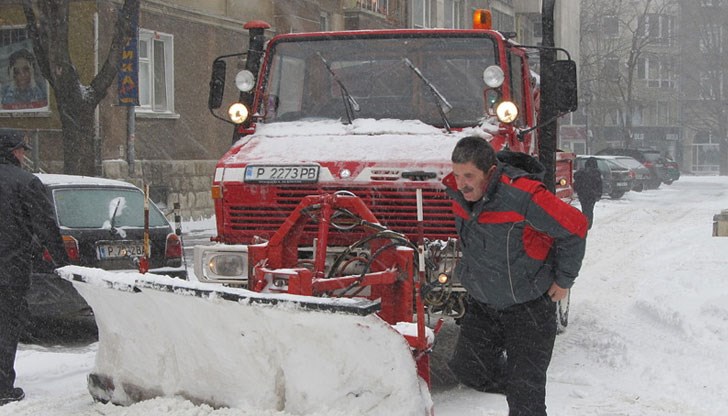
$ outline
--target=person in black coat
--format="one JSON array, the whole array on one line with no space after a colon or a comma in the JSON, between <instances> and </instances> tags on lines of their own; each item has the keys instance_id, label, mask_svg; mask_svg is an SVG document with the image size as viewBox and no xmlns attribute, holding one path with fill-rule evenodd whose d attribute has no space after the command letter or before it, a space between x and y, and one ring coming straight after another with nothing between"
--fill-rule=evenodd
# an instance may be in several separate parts
<instances>
[{"instance_id":1,"label":"person in black coat","mask_svg":"<svg viewBox=\"0 0 728 416\"><path fill-rule=\"evenodd\" d=\"M603 185L602 181L601 172L599 171L596 158L591 157L586 160L583 170L581 169L574 173L574 189L580 201L582 211L588 219L588 225L589 229L592 227L594 214L594 206L597 200L601 199Z\"/></svg>"},{"instance_id":2,"label":"person in black coat","mask_svg":"<svg viewBox=\"0 0 728 416\"><path fill-rule=\"evenodd\" d=\"M56 266L66 265L68 261L58 226L55 220L53 206L49 198L45 187L37 177L21 168L21 162L28 147L19 131L8 129L0 129L0 254L0 327L0 405L22 400L25 395L22 389L14 386L15 378L14 362L22 326L28 315L27 304L25 297L30 285L30 279L33 257L42 247L47 249Z\"/></svg>"}]
</instances>

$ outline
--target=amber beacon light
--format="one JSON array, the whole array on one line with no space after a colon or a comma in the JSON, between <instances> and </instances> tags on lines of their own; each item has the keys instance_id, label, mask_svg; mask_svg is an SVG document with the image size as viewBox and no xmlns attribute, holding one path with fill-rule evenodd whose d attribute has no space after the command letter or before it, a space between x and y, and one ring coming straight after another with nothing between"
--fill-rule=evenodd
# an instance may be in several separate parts
<instances>
[{"instance_id":1,"label":"amber beacon light","mask_svg":"<svg viewBox=\"0 0 728 416\"><path fill-rule=\"evenodd\" d=\"M492 15L490 10L482 9L478 9L473 12L473 29L492 29Z\"/></svg>"}]
</instances>

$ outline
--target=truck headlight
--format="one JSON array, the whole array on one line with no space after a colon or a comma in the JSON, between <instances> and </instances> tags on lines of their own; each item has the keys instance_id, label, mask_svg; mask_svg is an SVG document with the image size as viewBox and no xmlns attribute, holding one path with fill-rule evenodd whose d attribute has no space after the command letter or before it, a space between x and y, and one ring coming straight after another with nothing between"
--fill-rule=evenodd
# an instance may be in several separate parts
<instances>
[{"instance_id":1,"label":"truck headlight","mask_svg":"<svg viewBox=\"0 0 728 416\"><path fill-rule=\"evenodd\" d=\"M236 75L235 82L237 88L242 92L250 92L255 86L255 77L251 71L247 70L242 70Z\"/></svg>"},{"instance_id":2,"label":"truck headlight","mask_svg":"<svg viewBox=\"0 0 728 416\"><path fill-rule=\"evenodd\" d=\"M241 255L237 254L222 253L220 254L212 255L207 260L207 268L214 274L218 276L225 276L230 277L243 275L246 269L245 259Z\"/></svg>"},{"instance_id":3,"label":"truck headlight","mask_svg":"<svg viewBox=\"0 0 728 416\"><path fill-rule=\"evenodd\" d=\"M486 85L491 88L498 88L503 84L505 77L503 70L499 66L491 65L484 70L483 75L483 79Z\"/></svg>"},{"instance_id":4,"label":"truck headlight","mask_svg":"<svg viewBox=\"0 0 728 416\"><path fill-rule=\"evenodd\" d=\"M224 283L243 283L247 282L248 276L248 257L247 246L243 245L220 245L216 246L196 246L194 249L194 262L195 273L198 280L203 282Z\"/></svg>"},{"instance_id":5,"label":"truck headlight","mask_svg":"<svg viewBox=\"0 0 728 416\"><path fill-rule=\"evenodd\" d=\"M232 122L236 124L242 124L248 117L249 112L247 108L244 104L240 103L233 103L228 110L228 114Z\"/></svg>"},{"instance_id":6,"label":"truck headlight","mask_svg":"<svg viewBox=\"0 0 728 416\"><path fill-rule=\"evenodd\" d=\"M509 124L513 122L517 119L518 115L518 109L516 105L512 102L508 101L504 101L499 103L496 109L496 114L499 120L504 123Z\"/></svg>"}]
</instances>

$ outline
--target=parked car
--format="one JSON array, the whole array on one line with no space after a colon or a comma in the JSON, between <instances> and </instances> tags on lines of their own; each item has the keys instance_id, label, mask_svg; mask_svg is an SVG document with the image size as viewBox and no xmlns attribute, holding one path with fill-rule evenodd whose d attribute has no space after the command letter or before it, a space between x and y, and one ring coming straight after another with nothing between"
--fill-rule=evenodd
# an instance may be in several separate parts
<instances>
[{"instance_id":1,"label":"parked car","mask_svg":"<svg viewBox=\"0 0 728 416\"><path fill-rule=\"evenodd\" d=\"M664 182L669 185L680 178L680 172L678 163L668 156L664 157L664 164L666 168L666 172L667 180Z\"/></svg>"},{"instance_id":2,"label":"parked car","mask_svg":"<svg viewBox=\"0 0 728 416\"><path fill-rule=\"evenodd\" d=\"M70 264L109 270L138 270L137 261L143 253L144 227L144 193L137 187L124 181L68 175L36 174L47 188L55 210L56 219L60 229ZM90 308L69 282L54 275L51 264L41 260L43 255L38 253L27 298L32 319L39 322L60 321L93 321L93 314ZM151 272L187 279L187 275L182 258L183 253L181 240L167 219L154 203L149 201L149 235L150 247L149 266Z\"/></svg>"},{"instance_id":3,"label":"parked car","mask_svg":"<svg viewBox=\"0 0 728 416\"><path fill-rule=\"evenodd\" d=\"M633 184L632 191L640 192L644 190L650 180L650 171L641 163L632 157L626 156L612 156L614 161L619 164L626 167L631 171L630 175L633 179Z\"/></svg>"},{"instance_id":4,"label":"parked car","mask_svg":"<svg viewBox=\"0 0 728 416\"><path fill-rule=\"evenodd\" d=\"M602 193L607 195L613 199L619 199L633 187L629 169L617 163L614 156L600 156L580 155L576 157L574 165L575 171L579 170L583 168L587 159L594 157L597 161L598 168L601 173L603 186Z\"/></svg>"},{"instance_id":5,"label":"parked car","mask_svg":"<svg viewBox=\"0 0 728 416\"><path fill-rule=\"evenodd\" d=\"M650 179L646 184L648 189L655 189L659 188L660 184L667 179L667 175L663 160L659 151L652 149L613 148L607 148L597 152L597 155L607 155L628 156L634 158L645 166L650 172Z\"/></svg>"}]
</instances>

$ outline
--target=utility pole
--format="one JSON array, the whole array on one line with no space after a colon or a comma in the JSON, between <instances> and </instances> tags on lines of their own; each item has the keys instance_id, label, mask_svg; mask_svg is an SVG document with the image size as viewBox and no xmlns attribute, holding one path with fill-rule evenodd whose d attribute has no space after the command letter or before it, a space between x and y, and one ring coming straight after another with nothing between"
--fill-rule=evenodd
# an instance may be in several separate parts
<instances>
[{"instance_id":1,"label":"utility pole","mask_svg":"<svg viewBox=\"0 0 728 416\"><path fill-rule=\"evenodd\" d=\"M538 123L543 126L539 129L539 158L545 169L544 183L551 192L555 192L555 180L557 128L558 124L556 118L558 114L555 104L557 80L552 67L556 57L556 51L552 49L555 45L554 38L554 16L555 0L542 0L542 45L548 48L540 50L540 74L541 82L540 111ZM555 121L544 124L551 119Z\"/></svg>"}]
</instances>

